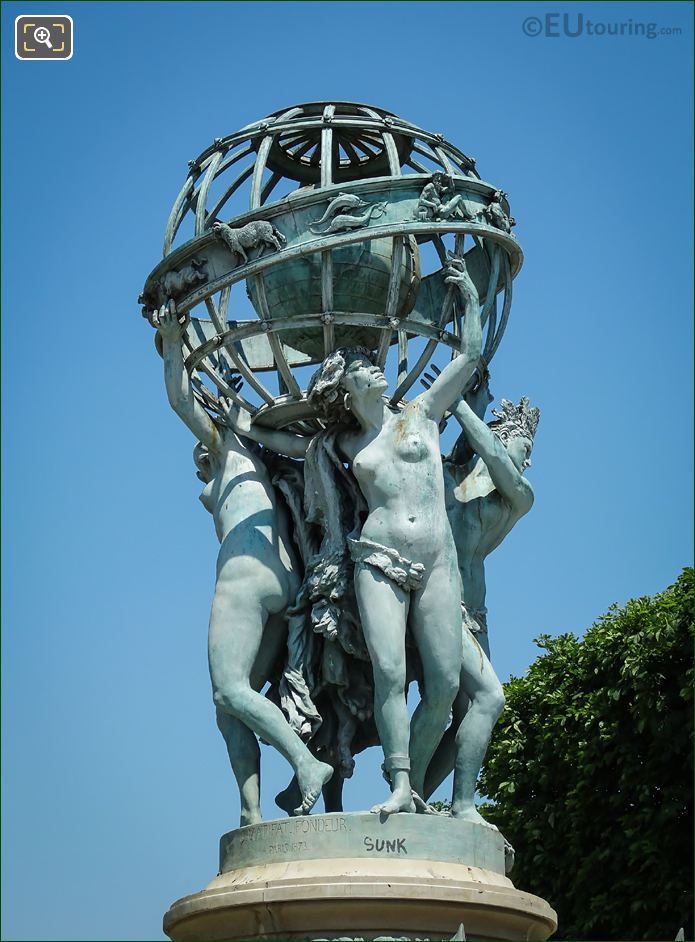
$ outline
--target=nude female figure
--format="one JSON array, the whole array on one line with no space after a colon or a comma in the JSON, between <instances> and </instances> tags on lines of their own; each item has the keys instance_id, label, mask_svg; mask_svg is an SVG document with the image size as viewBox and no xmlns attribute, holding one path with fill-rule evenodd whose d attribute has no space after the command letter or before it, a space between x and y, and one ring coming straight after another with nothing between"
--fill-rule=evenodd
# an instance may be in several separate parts
<instances>
[{"instance_id":1,"label":"nude female figure","mask_svg":"<svg viewBox=\"0 0 695 942\"><path fill-rule=\"evenodd\" d=\"M487 373L474 391L457 401L451 412L464 430L444 464L448 514L456 546L461 581L464 622L464 647L480 646L479 669L471 671L472 657L464 657L460 692L454 703L452 724L439 746L428 771L425 786L425 798L455 769L452 810L454 816L483 822L474 805L475 785L493 727L504 705L502 688L490 664L485 601L485 559L504 539L522 516L530 510L534 498L532 486L522 475L527 467L539 418L539 410L530 406L524 397L518 406L502 399L502 411L493 413L497 418L488 425L482 419L491 400Z\"/></svg>"},{"instance_id":2,"label":"nude female figure","mask_svg":"<svg viewBox=\"0 0 695 942\"><path fill-rule=\"evenodd\" d=\"M294 814L308 813L333 772L330 766L315 759L291 727L280 709L259 692L282 655L286 642L287 628L284 616L287 606L293 602L300 582L282 505L278 501L263 462L243 442L232 429L214 422L194 397L184 363L180 340L185 325L177 317L172 302L158 310L152 319L162 338L166 390L172 408L200 442L194 453L200 476L206 485L200 499L212 515L220 544L216 583L209 626L208 655L217 722L226 743L232 768L241 792L241 826L260 821L260 750L254 733L278 750L295 769L302 800Z\"/></svg>"},{"instance_id":3,"label":"nude female figure","mask_svg":"<svg viewBox=\"0 0 695 942\"><path fill-rule=\"evenodd\" d=\"M384 770L391 783L391 795L371 811L389 813L415 810L412 793L422 794L426 769L446 727L459 683L462 655L460 590L456 551L445 509L444 483L439 446L439 423L477 366L481 352L479 297L461 259L452 259L444 279L460 291L465 309L460 355L445 368L432 387L399 410L389 406L383 397L389 383L363 350L340 350L328 356L309 384L308 397L327 421L341 429L336 443L358 482L369 511L358 538L348 540L361 621L373 668L375 691L374 713L384 754ZM409 725L406 703L406 633L409 628L421 659L423 680L421 700ZM251 428L248 417L238 413L238 431L289 455L305 454L308 444L303 437Z\"/></svg>"}]
</instances>

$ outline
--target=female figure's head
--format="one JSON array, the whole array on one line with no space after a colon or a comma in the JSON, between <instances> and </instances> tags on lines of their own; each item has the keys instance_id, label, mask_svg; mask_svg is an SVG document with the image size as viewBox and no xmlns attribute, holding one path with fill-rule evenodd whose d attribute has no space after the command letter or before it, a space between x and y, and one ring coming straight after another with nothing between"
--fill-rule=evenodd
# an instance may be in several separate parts
<instances>
[{"instance_id":1,"label":"female figure's head","mask_svg":"<svg viewBox=\"0 0 695 942\"><path fill-rule=\"evenodd\" d=\"M530 466L530 456L533 446L533 442L540 416L540 410L536 407L531 407L527 397L522 397L518 406L505 399L501 399L501 410L492 410L496 418L492 422L488 423L490 428L502 442L516 468L521 472Z\"/></svg>"},{"instance_id":2,"label":"female figure's head","mask_svg":"<svg viewBox=\"0 0 695 942\"><path fill-rule=\"evenodd\" d=\"M308 387L307 395L308 401L315 405L321 417L333 423L354 424L355 419L354 412L359 416L362 407L368 407L370 402L380 400L384 392L388 387L388 383L381 369L372 363L370 353L365 347L338 349L328 356L312 377Z\"/></svg>"}]
</instances>

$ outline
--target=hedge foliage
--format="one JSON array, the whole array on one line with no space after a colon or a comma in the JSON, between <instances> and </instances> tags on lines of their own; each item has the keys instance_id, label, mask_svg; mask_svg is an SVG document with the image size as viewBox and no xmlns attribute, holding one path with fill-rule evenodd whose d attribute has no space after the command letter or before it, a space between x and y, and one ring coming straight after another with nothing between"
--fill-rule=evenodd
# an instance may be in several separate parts
<instances>
[{"instance_id":1,"label":"hedge foliage","mask_svg":"<svg viewBox=\"0 0 695 942\"><path fill-rule=\"evenodd\" d=\"M507 705L493 735L479 787L494 802L481 809L515 847L517 862L512 876L516 886L546 898L559 914L558 940L673 940L679 927L686 926L686 939L692 939L693 826L692 799L693 570L686 568L674 585L656 596L634 599L622 607L614 606L580 639L571 634L536 639L543 652L520 679L512 677L505 687Z\"/></svg>"}]
</instances>

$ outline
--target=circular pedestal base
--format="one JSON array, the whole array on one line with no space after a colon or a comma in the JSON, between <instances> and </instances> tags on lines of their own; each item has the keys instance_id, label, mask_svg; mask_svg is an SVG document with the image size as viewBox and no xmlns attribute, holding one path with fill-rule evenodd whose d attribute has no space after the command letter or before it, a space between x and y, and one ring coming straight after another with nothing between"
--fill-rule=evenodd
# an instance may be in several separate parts
<instances>
[{"instance_id":1,"label":"circular pedestal base","mask_svg":"<svg viewBox=\"0 0 695 942\"><path fill-rule=\"evenodd\" d=\"M175 902L164 918L164 930L172 940L293 940L394 938L440 940L453 938L462 923L467 939L546 940L558 926L555 913L543 899L517 890L503 872L504 858L493 853L502 840L497 833L480 825L416 815L394 815L384 821L369 815L316 815L301 819L266 823L232 832L221 840L222 867L226 869L202 891ZM312 834L323 834L321 857L312 857L312 841L278 841L278 825L291 829L308 820L314 821ZM453 860L456 838L468 837L460 842L462 855L493 858L494 870ZM438 832L449 825L449 841L439 842L445 860L436 860ZM332 844L340 854L353 844L356 851L349 856L329 856Z\"/></svg>"}]
</instances>

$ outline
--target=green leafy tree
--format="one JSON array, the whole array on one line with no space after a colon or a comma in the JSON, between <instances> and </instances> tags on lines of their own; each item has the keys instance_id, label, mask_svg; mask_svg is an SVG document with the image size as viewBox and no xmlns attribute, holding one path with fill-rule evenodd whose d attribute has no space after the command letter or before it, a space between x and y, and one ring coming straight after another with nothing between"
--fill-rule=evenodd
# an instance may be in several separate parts
<instances>
[{"instance_id":1,"label":"green leafy tree","mask_svg":"<svg viewBox=\"0 0 695 942\"><path fill-rule=\"evenodd\" d=\"M571 634L536 639L543 652L521 678L511 678L505 689L508 704L496 728L481 777L480 790L495 802L482 810L515 847L517 861L513 875L516 886L546 898L558 912L559 928L555 938L578 940L673 940L680 926L686 926L685 939L692 939L692 792L693 570L685 569L675 584L656 596L631 600L623 607L614 606L579 639Z\"/></svg>"}]
</instances>

